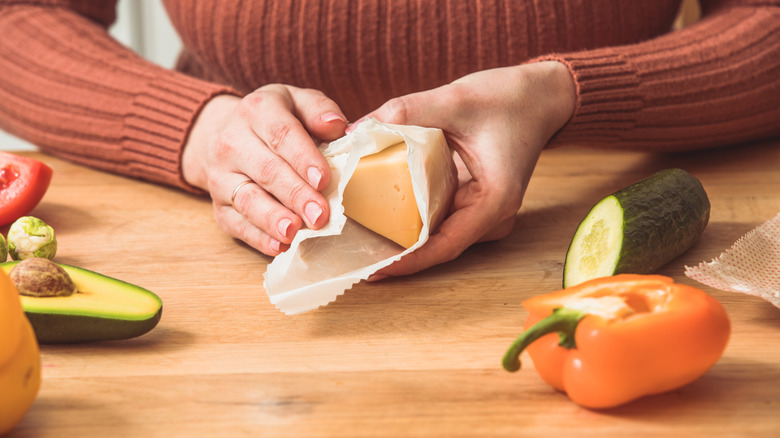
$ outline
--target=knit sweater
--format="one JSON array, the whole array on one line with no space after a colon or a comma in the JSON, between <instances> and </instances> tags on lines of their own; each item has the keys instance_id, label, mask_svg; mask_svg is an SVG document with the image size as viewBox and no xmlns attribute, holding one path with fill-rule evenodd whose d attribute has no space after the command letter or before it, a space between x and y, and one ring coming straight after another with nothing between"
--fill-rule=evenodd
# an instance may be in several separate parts
<instances>
[{"instance_id":1,"label":"knit sweater","mask_svg":"<svg viewBox=\"0 0 780 438\"><path fill-rule=\"evenodd\" d=\"M576 83L577 103L573 117L553 139L552 145L571 144L631 149L674 150L734 144L780 134L780 2L776 0L702 0L702 20L682 30L670 31L680 1L566 0L313 0L201 1L163 0L184 47L175 72L147 62L111 38L106 29L115 19L115 0L0 0L0 128L38 145L44 151L97 168L188 189L181 175L181 152L195 118L208 99L222 93L244 94L270 82L320 89L337 102L351 121L374 109L392 97L439 86L474 71L547 59L559 60L570 68Z\"/></svg>"}]
</instances>

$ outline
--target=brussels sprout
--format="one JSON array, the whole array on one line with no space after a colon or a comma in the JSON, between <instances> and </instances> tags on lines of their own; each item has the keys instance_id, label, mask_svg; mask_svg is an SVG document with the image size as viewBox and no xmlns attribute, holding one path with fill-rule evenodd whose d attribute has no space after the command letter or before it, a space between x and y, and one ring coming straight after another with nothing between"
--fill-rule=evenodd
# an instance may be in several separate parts
<instances>
[{"instance_id":1,"label":"brussels sprout","mask_svg":"<svg viewBox=\"0 0 780 438\"><path fill-rule=\"evenodd\" d=\"M21 260L33 257L37 257L51 259L55 256L57 248L57 243L53 228L37 218L30 216L26 216L20 218L11 225L8 232L8 250L11 256L15 260Z\"/></svg>"},{"instance_id":2,"label":"brussels sprout","mask_svg":"<svg viewBox=\"0 0 780 438\"><path fill-rule=\"evenodd\" d=\"M0 233L0 263L5 262L7 258L8 254L8 249L6 241L4 237Z\"/></svg>"}]
</instances>

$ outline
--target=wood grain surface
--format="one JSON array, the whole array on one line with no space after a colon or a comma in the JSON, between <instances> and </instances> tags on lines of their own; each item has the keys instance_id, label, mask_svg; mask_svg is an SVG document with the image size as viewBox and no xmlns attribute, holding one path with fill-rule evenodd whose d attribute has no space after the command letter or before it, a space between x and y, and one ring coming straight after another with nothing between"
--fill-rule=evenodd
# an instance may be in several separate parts
<instances>
[{"instance_id":1,"label":"wood grain surface","mask_svg":"<svg viewBox=\"0 0 780 438\"><path fill-rule=\"evenodd\" d=\"M11 437L188 437L192 436L351 437L632 436L780 437L780 310L755 297L700 286L723 303L732 319L732 337L722 359L698 381L669 393L647 397L614 409L597 412L579 407L541 381L524 352L524 369L513 375L502 370L499 359L520 330L527 314L520 304L526 298L560 289L563 258L574 230L589 208L603 196L666 167L683 167L701 180L711 199L711 221L696 246L659 271L682 283L699 285L683 275L684 267L715 258L742 235L780 212L780 140L709 151L669 154L563 149L545 151L534 174L512 235L500 241L475 245L454 261L408 277L357 285L331 305L303 315L284 316L270 304L262 287L262 275L270 259L223 234L214 223L210 199L85 168L40 153L24 153L47 162L55 171L51 187L33 214L50 223L58 232L58 262L79 266L143 286L157 293L164 301L163 319L154 331L133 340L62 346L42 346L43 381L38 399Z\"/></svg>"}]
</instances>

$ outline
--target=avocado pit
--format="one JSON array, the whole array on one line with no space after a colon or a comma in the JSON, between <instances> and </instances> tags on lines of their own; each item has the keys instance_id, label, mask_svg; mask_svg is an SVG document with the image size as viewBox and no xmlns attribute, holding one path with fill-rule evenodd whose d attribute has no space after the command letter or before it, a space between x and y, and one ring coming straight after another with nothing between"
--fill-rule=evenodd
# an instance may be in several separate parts
<instances>
[{"instance_id":1,"label":"avocado pit","mask_svg":"<svg viewBox=\"0 0 780 438\"><path fill-rule=\"evenodd\" d=\"M45 258L34 257L23 260L16 265L9 273L10 278L15 285L20 295L34 297L67 297L73 295L77 290L73 281L67 272L57 264Z\"/></svg>"}]
</instances>

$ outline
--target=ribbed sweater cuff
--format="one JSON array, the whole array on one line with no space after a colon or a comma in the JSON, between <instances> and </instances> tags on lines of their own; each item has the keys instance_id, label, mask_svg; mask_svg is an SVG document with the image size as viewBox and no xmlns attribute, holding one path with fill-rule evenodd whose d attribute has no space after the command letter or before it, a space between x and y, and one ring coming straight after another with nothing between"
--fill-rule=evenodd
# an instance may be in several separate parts
<instances>
[{"instance_id":1,"label":"ribbed sweater cuff","mask_svg":"<svg viewBox=\"0 0 780 438\"><path fill-rule=\"evenodd\" d=\"M195 79L175 72L172 77L165 75L151 79L144 90L138 93L133 102L132 109L125 117L121 144L131 166L131 173L136 177L182 188L193 193L204 193L199 189L190 185L183 179L181 161L183 149L193 125L203 107L212 98L221 94L240 94L231 88Z\"/></svg>"},{"instance_id":2,"label":"ribbed sweater cuff","mask_svg":"<svg viewBox=\"0 0 780 438\"><path fill-rule=\"evenodd\" d=\"M619 55L601 50L576 54L552 54L530 61L559 61L568 67L575 81L576 93L576 106L571 119L551 140L550 146L573 143L582 144L612 142L620 139L623 132L631 129L635 124L643 103L638 89L639 81L636 71L629 61Z\"/></svg>"}]
</instances>

